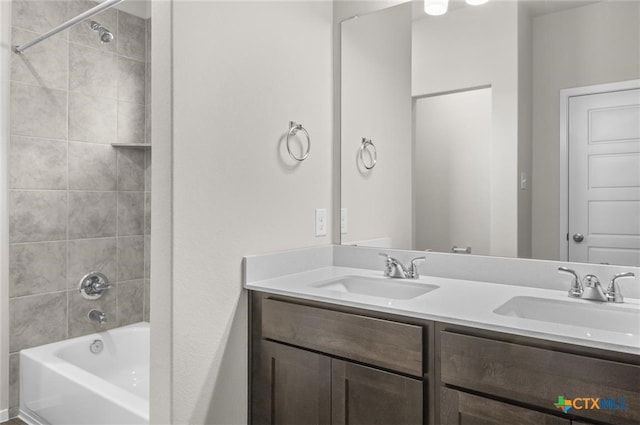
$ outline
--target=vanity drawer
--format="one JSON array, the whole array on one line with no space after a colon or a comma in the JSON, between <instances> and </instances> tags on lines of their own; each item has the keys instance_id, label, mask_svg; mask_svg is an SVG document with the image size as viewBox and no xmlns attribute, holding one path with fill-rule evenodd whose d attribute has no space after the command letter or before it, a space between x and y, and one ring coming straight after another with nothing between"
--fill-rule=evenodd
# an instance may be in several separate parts
<instances>
[{"instance_id":1,"label":"vanity drawer","mask_svg":"<svg viewBox=\"0 0 640 425\"><path fill-rule=\"evenodd\" d=\"M640 424L640 366L522 345L466 335L441 330L440 341L441 383L509 399L546 409L554 409L559 396L563 396L566 401L581 398L599 398L605 402L598 402L599 410L591 402L579 401L577 407L569 409L568 414L615 424ZM607 398L614 402L610 408L606 408ZM618 402L624 398L624 406ZM584 408L584 403L590 407Z\"/></svg>"},{"instance_id":2,"label":"vanity drawer","mask_svg":"<svg viewBox=\"0 0 640 425\"><path fill-rule=\"evenodd\" d=\"M423 327L385 320L269 299L264 299L262 305L262 338L274 340L360 362L420 377L423 372Z\"/></svg>"}]
</instances>

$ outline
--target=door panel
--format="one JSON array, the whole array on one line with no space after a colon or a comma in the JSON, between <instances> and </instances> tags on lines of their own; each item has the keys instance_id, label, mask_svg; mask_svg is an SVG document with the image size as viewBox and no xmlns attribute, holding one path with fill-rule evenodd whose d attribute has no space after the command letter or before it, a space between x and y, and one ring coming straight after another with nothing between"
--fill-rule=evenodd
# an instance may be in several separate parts
<instances>
[{"instance_id":1,"label":"door panel","mask_svg":"<svg viewBox=\"0 0 640 425\"><path fill-rule=\"evenodd\" d=\"M330 394L331 362L330 358L314 353L267 341L261 341L262 347L260 354L260 369L256 371L253 413L253 424L289 424L293 425L316 424L330 424L330 413L331 405Z\"/></svg>"},{"instance_id":2,"label":"door panel","mask_svg":"<svg viewBox=\"0 0 640 425\"><path fill-rule=\"evenodd\" d=\"M339 360L332 359L332 424L337 425L343 424L356 425L423 424L423 383L418 380Z\"/></svg>"},{"instance_id":3,"label":"door panel","mask_svg":"<svg viewBox=\"0 0 640 425\"><path fill-rule=\"evenodd\" d=\"M441 398L443 405L441 409L442 415L440 422L444 425L503 425L507 424L530 425L570 425L570 420L509 404L443 387L441 391Z\"/></svg>"},{"instance_id":4,"label":"door panel","mask_svg":"<svg viewBox=\"0 0 640 425\"><path fill-rule=\"evenodd\" d=\"M571 97L569 101L569 261L604 263L640 266L640 89ZM584 240L579 243L571 237L578 233L584 235Z\"/></svg>"}]
</instances>

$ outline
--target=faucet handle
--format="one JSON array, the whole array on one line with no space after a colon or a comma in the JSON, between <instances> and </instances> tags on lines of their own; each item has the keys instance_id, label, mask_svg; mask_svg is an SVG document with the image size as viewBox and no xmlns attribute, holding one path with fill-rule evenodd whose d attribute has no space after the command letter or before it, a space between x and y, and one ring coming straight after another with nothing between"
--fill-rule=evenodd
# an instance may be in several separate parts
<instances>
[{"instance_id":1,"label":"faucet handle","mask_svg":"<svg viewBox=\"0 0 640 425\"><path fill-rule=\"evenodd\" d=\"M609 301L617 303L623 303L624 299L620 291L619 285L616 281L616 279L628 277L633 277L636 275L632 272L622 272L624 273L619 273L614 276L611 281L607 289L606 295L608 300Z\"/></svg>"},{"instance_id":2,"label":"faucet handle","mask_svg":"<svg viewBox=\"0 0 640 425\"><path fill-rule=\"evenodd\" d=\"M390 276L392 267L393 258L388 255L389 254L384 253L380 253L377 255L385 257L385 266L384 275L386 276Z\"/></svg>"},{"instance_id":3,"label":"faucet handle","mask_svg":"<svg viewBox=\"0 0 640 425\"><path fill-rule=\"evenodd\" d=\"M569 292L569 296L576 297L580 297L584 291L579 275L573 270L562 266L557 268L559 272L567 273L573 275L574 278L571 285Z\"/></svg>"},{"instance_id":4,"label":"faucet handle","mask_svg":"<svg viewBox=\"0 0 640 425\"><path fill-rule=\"evenodd\" d=\"M409 277L415 279L419 278L418 268L417 267L417 263L422 261L426 261L426 256L423 256L412 259L410 264Z\"/></svg>"}]
</instances>

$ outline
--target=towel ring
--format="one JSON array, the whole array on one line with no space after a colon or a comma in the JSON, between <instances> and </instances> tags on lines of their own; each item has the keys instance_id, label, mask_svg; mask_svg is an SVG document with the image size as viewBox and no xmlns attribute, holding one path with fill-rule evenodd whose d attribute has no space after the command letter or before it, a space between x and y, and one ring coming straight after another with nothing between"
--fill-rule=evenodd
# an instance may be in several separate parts
<instances>
[{"instance_id":1,"label":"towel ring","mask_svg":"<svg viewBox=\"0 0 640 425\"><path fill-rule=\"evenodd\" d=\"M287 150L292 159L300 162L305 160L309 156L311 144L310 136L306 129L300 124L290 120L290 128L287 136L286 143ZM290 147L290 140L291 136L295 136L298 131L303 131L307 139L307 147L306 151L302 157L298 157L294 155Z\"/></svg>"},{"instance_id":2,"label":"towel ring","mask_svg":"<svg viewBox=\"0 0 640 425\"><path fill-rule=\"evenodd\" d=\"M359 157L362 164L368 171L374 168L377 162L377 150L371 139L367 139L363 137L361 145L359 152ZM371 162L368 165L364 158L364 150L368 150L372 156ZM370 146L370 149L366 149Z\"/></svg>"}]
</instances>

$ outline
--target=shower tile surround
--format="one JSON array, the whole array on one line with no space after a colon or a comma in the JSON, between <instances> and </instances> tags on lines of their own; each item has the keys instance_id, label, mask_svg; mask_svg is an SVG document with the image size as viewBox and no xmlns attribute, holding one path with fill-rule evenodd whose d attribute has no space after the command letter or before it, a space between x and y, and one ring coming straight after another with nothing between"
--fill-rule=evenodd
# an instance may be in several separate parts
<instances>
[{"instance_id":1,"label":"shower tile surround","mask_svg":"<svg viewBox=\"0 0 640 425\"><path fill-rule=\"evenodd\" d=\"M19 403L19 350L149 319L150 183L151 151L112 147L110 143L150 143L150 21L113 9L92 17L115 35L114 42L102 44L86 23L80 23L27 50L23 55L13 55L11 65L11 114L9 154L10 284L10 417L17 415ZM98 4L90 1L40 1L12 0L12 46L24 43ZM100 271L107 275L114 287L99 300L87 301L77 291L78 280L88 271ZM87 314L93 307L104 311L109 319L105 326L89 322Z\"/></svg>"}]
</instances>

